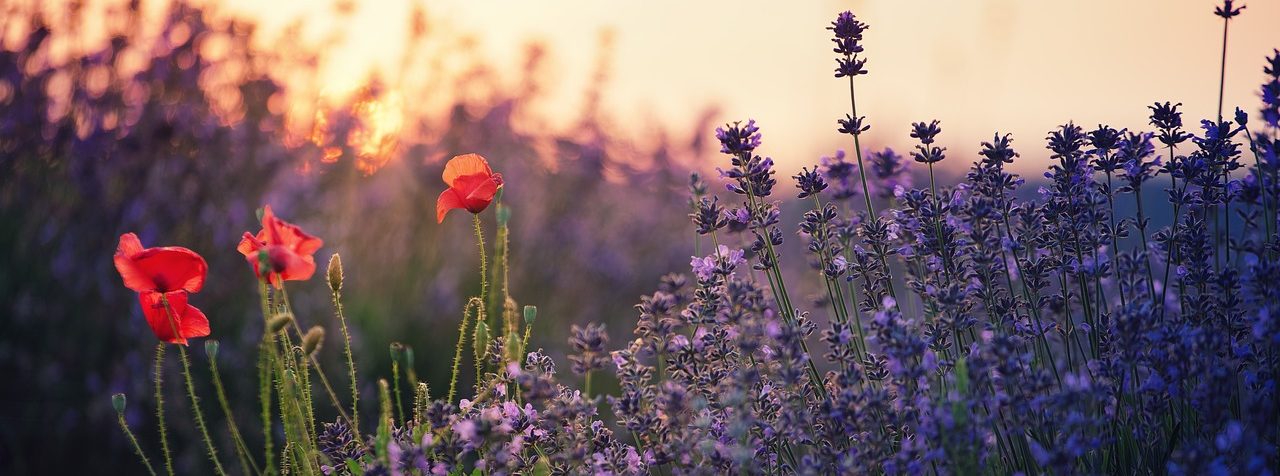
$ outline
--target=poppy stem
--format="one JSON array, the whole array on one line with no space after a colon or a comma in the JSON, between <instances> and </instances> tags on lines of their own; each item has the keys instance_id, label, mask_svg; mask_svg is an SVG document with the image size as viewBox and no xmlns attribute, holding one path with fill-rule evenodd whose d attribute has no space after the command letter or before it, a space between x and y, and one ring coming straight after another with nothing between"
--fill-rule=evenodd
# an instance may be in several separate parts
<instances>
[{"instance_id":1,"label":"poppy stem","mask_svg":"<svg viewBox=\"0 0 1280 476\"><path fill-rule=\"evenodd\" d=\"M167 435L167 427L164 413L163 388L162 382L163 376L163 364L165 348L163 341L157 344L156 350L154 380L155 386L156 414L158 422L162 452L165 462L165 467L168 474L172 476L174 473L171 453L168 442Z\"/></svg>"},{"instance_id":2,"label":"poppy stem","mask_svg":"<svg viewBox=\"0 0 1280 476\"><path fill-rule=\"evenodd\" d=\"M199 399L196 394L185 345L179 347L181 362L183 366L183 374L196 422L207 448L209 457L213 463L217 474L226 476L218 457L216 449L208 432L199 404ZM161 299L175 338L180 338L177 329L175 316L166 294L161 294Z\"/></svg>"},{"instance_id":3,"label":"poppy stem","mask_svg":"<svg viewBox=\"0 0 1280 476\"><path fill-rule=\"evenodd\" d=\"M310 361L310 367L315 367L315 373L340 417L354 430L358 429L351 417L348 416L322 369L315 355L306 355L302 358ZM286 312L293 316L291 323L301 342L305 335L292 309L287 293L282 284L280 290L282 305ZM306 386L304 390L304 397L307 403L311 406L310 383L309 378L303 382ZM314 420L312 423L314 431ZM308 414L313 413L308 410Z\"/></svg>"},{"instance_id":4,"label":"poppy stem","mask_svg":"<svg viewBox=\"0 0 1280 476\"><path fill-rule=\"evenodd\" d=\"M220 405L226 417L228 428L233 440L243 474L250 474L250 466L252 466L252 474L263 474L252 458L237 425L226 395L224 386L221 379L215 355L210 354L209 359L209 364L216 395Z\"/></svg>"},{"instance_id":5,"label":"poppy stem","mask_svg":"<svg viewBox=\"0 0 1280 476\"><path fill-rule=\"evenodd\" d=\"M259 393L264 442L264 466L268 473L272 473L274 465L274 455L272 439L273 434L272 401L272 391L274 361L273 360L275 344L274 336L264 328L264 337L259 346ZM271 317L268 293L268 286L265 280L259 280L260 301L265 327Z\"/></svg>"},{"instance_id":6,"label":"poppy stem","mask_svg":"<svg viewBox=\"0 0 1280 476\"><path fill-rule=\"evenodd\" d=\"M351 339L345 317L341 300L341 289L334 289L332 293L332 298L336 315L339 321L344 340L344 349L348 367L352 398L351 409L352 414L351 417L353 431L358 433L359 425L359 419L358 406L359 396L356 369L354 362L351 344Z\"/></svg>"},{"instance_id":7,"label":"poppy stem","mask_svg":"<svg viewBox=\"0 0 1280 476\"><path fill-rule=\"evenodd\" d=\"M473 214L473 221L479 250L480 266L481 288L480 297L481 303L483 307L488 293L487 264L486 250L481 221L479 214Z\"/></svg>"},{"instance_id":8,"label":"poppy stem","mask_svg":"<svg viewBox=\"0 0 1280 476\"><path fill-rule=\"evenodd\" d=\"M453 361L451 378L448 395L445 402L452 402L456 393L456 386L460 367L460 363L464 346L469 322L472 314L471 309L476 308L477 319L482 319L484 303L478 298L472 297L464 307L464 313L463 318L459 326L459 335L455 350L455 355Z\"/></svg>"},{"instance_id":9,"label":"poppy stem","mask_svg":"<svg viewBox=\"0 0 1280 476\"><path fill-rule=\"evenodd\" d=\"M149 474L156 476L156 473L145 453L141 447L137 439L127 424L123 411L121 410L117 412L119 425L134 449L136 453L141 459Z\"/></svg>"}]
</instances>

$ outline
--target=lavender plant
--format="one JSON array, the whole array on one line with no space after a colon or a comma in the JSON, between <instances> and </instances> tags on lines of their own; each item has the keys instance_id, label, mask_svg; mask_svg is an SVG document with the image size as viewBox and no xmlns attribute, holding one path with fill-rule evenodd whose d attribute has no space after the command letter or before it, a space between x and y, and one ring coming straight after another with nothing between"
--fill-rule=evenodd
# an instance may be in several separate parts
<instances>
[{"instance_id":1,"label":"lavender plant","mask_svg":"<svg viewBox=\"0 0 1280 476\"><path fill-rule=\"evenodd\" d=\"M1019 155L1009 134L994 133L958 185L939 183L932 166L947 159L939 121L913 123L908 137L919 141L911 156L929 177L928 189L903 178L908 165L892 150L862 156L859 135L869 127L855 108L853 79L866 73L863 40L867 25L846 11L831 24L839 77L850 81L851 111L838 130L853 137L855 161L839 154L793 176L805 208L796 232L805 244L808 278L825 286L825 296L813 310L789 291L785 266L781 189L756 121L728 123L714 133L726 158L720 170L728 206L696 174L690 181L690 217L696 239L711 241L710 253L691 257L689 274L668 274L637 304L634 337L610 353L603 325L572 326L570 367L585 380L582 391L559 381L555 362L542 350L527 351L529 328L538 311L526 307L521 320L506 286L482 287L462 311L453 369L466 357L463 340L472 335L475 382L468 398L433 399L429 385L408 372L412 410L400 411L403 389L382 379L376 424L360 426L354 394L349 418L314 357L316 337L302 332L279 277L259 273L264 325L262 386L264 425L283 427L284 441L265 448L263 473L393 474L1273 474L1280 466L1280 401L1277 397L1280 238L1277 234L1280 50L1267 62L1260 124L1251 129L1248 114L1202 121L1199 132L1184 131L1177 104L1152 105L1151 132L1100 126L1090 131L1068 121L1044 137L1052 162L1034 190L1007 168ZM1156 227L1148 190L1168 175L1169 221ZM445 172L449 185L485 206L470 207L480 237L483 213L497 188L480 195ZM316 421L313 377L340 413L335 422ZM393 381L413 366L412 349L394 347ZM341 263L328 272L339 321L347 334L341 312ZM592 392L592 375L616 378L618 391ZM123 418L120 425L149 470L153 467ZM288 274L267 250L258 265ZM1217 12L1227 20L1241 12L1228 0ZM506 264L510 249L499 242L494 261ZM866 208L855 211L846 202L860 194ZM495 207L500 228L512 212ZM256 459L244 455L240 466L256 468ZM727 238L736 234L746 239L739 248ZM1131 201L1132 217L1119 211ZM124 396L112 400L122 413Z\"/></svg>"}]
</instances>

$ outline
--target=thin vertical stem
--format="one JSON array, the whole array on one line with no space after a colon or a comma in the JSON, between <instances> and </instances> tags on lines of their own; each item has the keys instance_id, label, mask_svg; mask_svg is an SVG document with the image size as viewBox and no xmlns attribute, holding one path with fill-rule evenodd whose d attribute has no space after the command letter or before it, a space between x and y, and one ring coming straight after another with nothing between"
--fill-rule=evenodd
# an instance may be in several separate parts
<instances>
[{"instance_id":1,"label":"thin vertical stem","mask_svg":"<svg viewBox=\"0 0 1280 476\"><path fill-rule=\"evenodd\" d=\"M209 458L214 465L215 472L220 475L226 474L218 458L216 449L208 432L194 387L193 379L191 375L189 360L187 356L185 344L179 347L184 379L188 395L190 399L197 426L205 443ZM165 294L161 294L161 299L174 336L179 337L176 321L175 314Z\"/></svg>"},{"instance_id":2,"label":"thin vertical stem","mask_svg":"<svg viewBox=\"0 0 1280 476\"><path fill-rule=\"evenodd\" d=\"M354 362L350 334L345 317L343 307L341 301L341 290L334 290L332 294L332 299L335 309L335 313L339 321L344 340L344 351L347 362L352 400L351 405L352 419L352 431L358 433L359 431L359 416L358 407L359 395L356 368Z\"/></svg>"},{"instance_id":3,"label":"thin vertical stem","mask_svg":"<svg viewBox=\"0 0 1280 476\"><path fill-rule=\"evenodd\" d=\"M123 413L118 413L118 423L133 447L136 453L141 459L149 474L155 476L156 473L150 462L135 436L128 426Z\"/></svg>"},{"instance_id":4,"label":"thin vertical stem","mask_svg":"<svg viewBox=\"0 0 1280 476\"><path fill-rule=\"evenodd\" d=\"M480 265L481 289L480 295L481 303L484 304L488 291L487 266L486 250L481 220L478 214L473 214L473 222L479 251Z\"/></svg>"},{"instance_id":5,"label":"thin vertical stem","mask_svg":"<svg viewBox=\"0 0 1280 476\"><path fill-rule=\"evenodd\" d=\"M243 473L250 474L250 465L254 474L261 474L261 471L253 460L239 430L227 398L215 357L210 354L209 359L210 369L217 399L225 416L229 431L232 437L239 462Z\"/></svg>"},{"instance_id":6,"label":"thin vertical stem","mask_svg":"<svg viewBox=\"0 0 1280 476\"><path fill-rule=\"evenodd\" d=\"M163 378L163 364L165 349L165 344L161 342L156 345L156 352L154 373L156 412L157 419L162 452L164 458L166 471L171 476L175 474L173 469L172 456L167 437L167 426L164 411L163 388L162 382Z\"/></svg>"}]
</instances>

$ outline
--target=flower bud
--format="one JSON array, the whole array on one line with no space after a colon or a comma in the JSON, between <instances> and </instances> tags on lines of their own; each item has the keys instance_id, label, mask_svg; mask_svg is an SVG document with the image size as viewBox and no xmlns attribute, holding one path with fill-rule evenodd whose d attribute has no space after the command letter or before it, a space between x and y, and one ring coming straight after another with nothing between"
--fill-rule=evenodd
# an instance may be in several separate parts
<instances>
[{"instance_id":1,"label":"flower bud","mask_svg":"<svg viewBox=\"0 0 1280 476\"><path fill-rule=\"evenodd\" d=\"M267 325L267 329L269 333L274 334L279 332L293 320L292 314L288 313L280 313L268 320Z\"/></svg>"},{"instance_id":2,"label":"flower bud","mask_svg":"<svg viewBox=\"0 0 1280 476\"><path fill-rule=\"evenodd\" d=\"M126 395L123 393L116 393L111 396L112 405L115 410L118 414L123 415L127 404Z\"/></svg>"},{"instance_id":3,"label":"flower bud","mask_svg":"<svg viewBox=\"0 0 1280 476\"><path fill-rule=\"evenodd\" d=\"M489 329L486 323L481 321L476 324L473 341L475 357L477 361L481 361L485 357L490 338Z\"/></svg>"},{"instance_id":4,"label":"flower bud","mask_svg":"<svg viewBox=\"0 0 1280 476\"><path fill-rule=\"evenodd\" d=\"M393 362L399 363L403 361L405 351L405 347L402 343L398 342L392 342L389 346L390 355Z\"/></svg>"},{"instance_id":5,"label":"flower bud","mask_svg":"<svg viewBox=\"0 0 1280 476\"><path fill-rule=\"evenodd\" d=\"M205 342L205 347L206 353L210 360L216 360L219 347L219 342L215 339L210 339Z\"/></svg>"},{"instance_id":6,"label":"flower bud","mask_svg":"<svg viewBox=\"0 0 1280 476\"><path fill-rule=\"evenodd\" d=\"M523 309L524 320L526 325L531 325L535 322L537 315L537 310L536 306L530 305L526 305Z\"/></svg>"},{"instance_id":7,"label":"flower bud","mask_svg":"<svg viewBox=\"0 0 1280 476\"><path fill-rule=\"evenodd\" d=\"M318 351L322 344L325 334L323 327L317 325L310 328L303 337L302 342L302 349L304 353L309 356Z\"/></svg>"},{"instance_id":8,"label":"flower bud","mask_svg":"<svg viewBox=\"0 0 1280 476\"><path fill-rule=\"evenodd\" d=\"M343 281L343 271L340 256L338 253L334 253L331 257L328 265L327 276L328 285L333 292L338 292L341 290Z\"/></svg>"}]
</instances>

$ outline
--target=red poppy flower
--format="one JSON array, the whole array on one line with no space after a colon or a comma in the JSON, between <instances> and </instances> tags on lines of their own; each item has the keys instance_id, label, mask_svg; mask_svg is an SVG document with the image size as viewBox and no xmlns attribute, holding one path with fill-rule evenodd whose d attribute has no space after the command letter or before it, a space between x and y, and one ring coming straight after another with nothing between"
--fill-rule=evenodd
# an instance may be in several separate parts
<instances>
[{"instance_id":1,"label":"red poppy flower","mask_svg":"<svg viewBox=\"0 0 1280 476\"><path fill-rule=\"evenodd\" d=\"M208 336L210 332L209 322L204 313L195 307L188 304L188 293L180 290L166 293L154 292L143 292L139 294L139 300L146 319L156 336L164 342L187 345L187 339ZM162 296L166 297L170 308L166 310Z\"/></svg>"},{"instance_id":2,"label":"red poppy flower","mask_svg":"<svg viewBox=\"0 0 1280 476\"><path fill-rule=\"evenodd\" d=\"M254 268L255 273L259 278L263 278L263 270L259 269L261 264L259 254L265 247L271 268L266 276L271 284L278 288L282 286L282 280L307 280L315 273L316 265L313 255L323 244L322 240L304 232L297 226L280 219L274 215L270 206L265 206L262 219L262 229L256 236L246 232L237 248Z\"/></svg>"},{"instance_id":3,"label":"red poppy flower","mask_svg":"<svg viewBox=\"0 0 1280 476\"><path fill-rule=\"evenodd\" d=\"M192 293L199 292L203 285L207 271L207 265L204 259L191 250L181 247L165 247L143 248L137 235L133 233L128 233L121 236L114 259L115 265L121 276L126 287L138 292L159 292L164 293L180 290Z\"/></svg>"},{"instance_id":4,"label":"red poppy flower","mask_svg":"<svg viewBox=\"0 0 1280 476\"><path fill-rule=\"evenodd\" d=\"M437 219L441 224L448 211L455 209L464 209L472 213L479 213L486 209L503 185L502 175L493 172L485 158L476 154L467 154L454 157L447 162L443 175L443 180L449 187L440 194L437 203Z\"/></svg>"},{"instance_id":5,"label":"red poppy flower","mask_svg":"<svg viewBox=\"0 0 1280 476\"><path fill-rule=\"evenodd\" d=\"M179 247L165 247L143 248L138 237L132 232L121 236L114 259L115 265L126 287L139 293L139 297L144 315L156 336L164 342L186 344L188 338L208 336L210 331L208 320L200 310L188 304L188 293L198 292L203 286L207 271L207 265L204 259L190 249ZM169 314L163 305L162 296L167 296L173 315Z\"/></svg>"}]
</instances>

